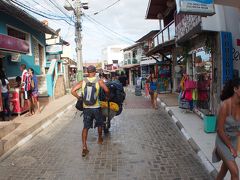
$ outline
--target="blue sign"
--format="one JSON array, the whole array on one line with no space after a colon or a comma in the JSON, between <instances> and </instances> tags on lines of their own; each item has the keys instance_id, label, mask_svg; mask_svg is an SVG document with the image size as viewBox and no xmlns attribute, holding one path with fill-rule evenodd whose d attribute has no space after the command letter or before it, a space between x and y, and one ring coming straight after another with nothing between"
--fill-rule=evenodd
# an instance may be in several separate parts
<instances>
[{"instance_id":1,"label":"blue sign","mask_svg":"<svg viewBox=\"0 0 240 180\"><path fill-rule=\"evenodd\" d=\"M176 0L177 8L177 12L180 13L190 14L206 16L207 15L211 15L215 14L214 5L214 1L212 0Z\"/></svg>"},{"instance_id":2,"label":"blue sign","mask_svg":"<svg viewBox=\"0 0 240 180\"><path fill-rule=\"evenodd\" d=\"M221 45L222 63L222 84L225 84L225 82L232 79L233 77L233 52L232 35L230 32L221 32Z\"/></svg>"}]
</instances>

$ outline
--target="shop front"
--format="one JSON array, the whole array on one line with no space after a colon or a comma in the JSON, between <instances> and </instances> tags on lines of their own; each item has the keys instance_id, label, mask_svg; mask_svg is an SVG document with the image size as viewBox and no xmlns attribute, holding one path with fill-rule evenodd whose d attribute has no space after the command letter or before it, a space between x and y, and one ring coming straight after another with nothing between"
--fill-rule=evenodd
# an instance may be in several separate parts
<instances>
[{"instance_id":1,"label":"shop front","mask_svg":"<svg viewBox=\"0 0 240 180\"><path fill-rule=\"evenodd\" d=\"M141 69L139 64L127 64L129 65L125 65L121 67L125 72L128 77L129 86L131 87L136 85L137 78L141 76Z\"/></svg>"},{"instance_id":2,"label":"shop front","mask_svg":"<svg viewBox=\"0 0 240 180\"><path fill-rule=\"evenodd\" d=\"M172 73L171 69L171 65L172 65L170 60L165 60L167 61L161 61L157 63L158 67L157 71L158 83L159 87L158 92L161 93L170 93L172 88L171 83L172 82L171 77Z\"/></svg>"},{"instance_id":3,"label":"shop front","mask_svg":"<svg viewBox=\"0 0 240 180\"><path fill-rule=\"evenodd\" d=\"M182 61L185 66L181 68L185 68L185 73L181 79L179 86L180 88L179 103L179 107L181 108L193 110L203 115L215 114L217 110L218 97L220 93L217 87L221 87L221 83L219 84L218 78L222 79L221 78L221 62L218 60L221 59L221 47L217 44L221 44L221 42L218 42L220 32L204 31L201 29L201 25L202 21L200 16L186 15L177 15L176 20L176 33L177 37L176 41L178 45L182 47L182 51L180 53L182 57ZM184 23L186 23L190 26L187 30Z\"/></svg>"}]
</instances>

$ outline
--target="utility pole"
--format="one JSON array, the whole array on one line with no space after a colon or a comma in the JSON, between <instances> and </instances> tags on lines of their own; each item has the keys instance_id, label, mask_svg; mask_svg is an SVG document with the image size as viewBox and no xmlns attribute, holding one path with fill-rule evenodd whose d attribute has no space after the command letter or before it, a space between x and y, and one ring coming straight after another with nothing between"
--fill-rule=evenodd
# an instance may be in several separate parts
<instances>
[{"instance_id":1,"label":"utility pole","mask_svg":"<svg viewBox=\"0 0 240 180\"><path fill-rule=\"evenodd\" d=\"M82 28L82 24L81 19L83 14L82 12L82 8L84 9L88 9L88 3L81 3L81 0L75 0L75 3L74 8L69 2L69 0L66 0L64 8L68 10L69 11L74 11L75 17L76 17L75 28L75 39L76 45L77 63L77 80L78 82L82 80L83 78L83 64L82 47L82 32L81 34Z\"/></svg>"},{"instance_id":2,"label":"utility pole","mask_svg":"<svg viewBox=\"0 0 240 180\"><path fill-rule=\"evenodd\" d=\"M75 29L75 37L76 45L77 63L77 80L78 82L82 80L83 78L83 66L82 49L82 33L81 35L82 27L81 18L82 14L81 5L81 0L76 0L75 5L75 14L76 18Z\"/></svg>"}]
</instances>

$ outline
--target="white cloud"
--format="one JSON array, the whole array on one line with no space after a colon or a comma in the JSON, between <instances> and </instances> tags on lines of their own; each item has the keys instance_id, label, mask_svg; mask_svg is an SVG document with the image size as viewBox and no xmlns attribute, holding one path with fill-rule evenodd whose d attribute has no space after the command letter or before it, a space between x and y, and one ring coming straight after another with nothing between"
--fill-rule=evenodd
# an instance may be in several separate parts
<instances>
[{"instance_id":1,"label":"white cloud","mask_svg":"<svg viewBox=\"0 0 240 180\"><path fill-rule=\"evenodd\" d=\"M145 20L145 16L148 2L148 0L122 0L111 8L95 16L92 14L95 12L101 10L117 0L89 0L89 10L84 10L84 13L89 15L105 26L106 26L125 37L120 37L117 35L108 31L99 25L95 24L91 22L85 18L83 20L83 54L84 61L95 61L101 58L102 49L110 45L117 44L127 44L126 37L135 41L150 31L154 29L158 29L158 21ZM68 24L63 21L57 21L49 20L49 24L52 28L56 29L61 28L61 34L66 41L70 42L73 48L73 54L75 54L75 38L74 27L70 27ZM40 5L47 7L46 9L36 4L34 5L34 2L29 0L21 0L26 2L26 1L33 5L32 7L36 8L42 11L50 13L49 9L57 13L54 15L64 16L61 12L56 9L48 0L40 0L36 1L43 4ZM54 0L63 8L65 0ZM72 12L64 11L71 16ZM40 20L44 19L37 16ZM131 43L128 41L129 45Z\"/></svg>"}]
</instances>

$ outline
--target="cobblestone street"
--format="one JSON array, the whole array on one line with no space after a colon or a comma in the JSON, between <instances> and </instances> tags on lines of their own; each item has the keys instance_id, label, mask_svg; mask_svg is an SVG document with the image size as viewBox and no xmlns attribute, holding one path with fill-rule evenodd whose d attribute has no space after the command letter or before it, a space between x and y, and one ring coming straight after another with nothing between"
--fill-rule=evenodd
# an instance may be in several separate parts
<instances>
[{"instance_id":1,"label":"cobblestone street","mask_svg":"<svg viewBox=\"0 0 240 180\"><path fill-rule=\"evenodd\" d=\"M197 157L170 118L163 110L151 110L150 100L140 97L136 97L132 95L128 95L124 111L120 116L113 119L110 134L104 137L104 145L97 145L97 130L90 130L88 141L90 153L86 158L81 158L81 138L82 120L74 107L53 124L6 158L0 162L0 180L16 180L20 179L27 180L41 179L72 180L154 180L158 179L167 180L173 179L178 180L211 179Z\"/></svg>"}]
</instances>

